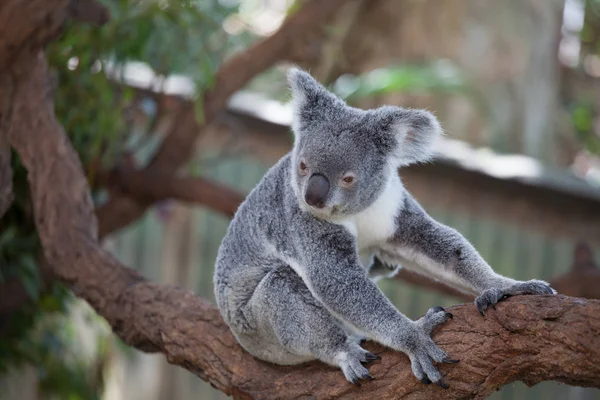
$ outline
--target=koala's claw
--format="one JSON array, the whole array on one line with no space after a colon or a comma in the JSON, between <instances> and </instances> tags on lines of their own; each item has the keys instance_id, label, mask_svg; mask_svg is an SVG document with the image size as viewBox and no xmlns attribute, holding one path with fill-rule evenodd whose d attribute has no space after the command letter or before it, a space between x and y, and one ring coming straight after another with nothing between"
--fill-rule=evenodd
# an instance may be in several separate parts
<instances>
[{"instance_id":1,"label":"koala's claw","mask_svg":"<svg viewBox=\"0 0 600 400\"><path fill-rule=\"evenodd\" d=\"M348 353L345 360L340 363L341 368L343 373L347 380L355 385L360 387L361 385L359 381L361 379L373 380L374 378L370 375L368 370L362 365L359 359L349 354Z\"/></svg>"},{"instance_id":2,"label":"koala's claw","mask_svg":"<svg viewBox=\"0 0 600 400\"><path fill-rule=\"evenodd\" d=\"M447 357L442 360L443 363L454 364L459 362L461 360L455 359L451 359Z\"/></svg>"},{"instance_id":3,"label":"koala's claw","mask_svg":"<svg viewBox=\"0 0 600 400\"><path fill-rule=\"evenodd\" d=\"M500 301L511 296L518 295L543 294L556 294L556 291L549 286L546 282L538 280L529 280L531 281L518 282L508 288L500 289L493 288L485 291L475 299L475 304L480 314L484 316L488 307L496 308L495 305Z\"/></svg>"},{"instance_id":4,"label":"koala's claw","mask_svg":"<svg viewBox=\"0 0 600 400\"><path fill-rule=\"evenodd\" d=\"M444 389L448 389L450 387L442 380L444 379L441 379L435 383Z\"/></svg>"},{"instance_id":5,"label":"koala's claw","mask_svg":"<svg viewBox=\"0 0 600 400\"><path fill-rule=\"evenodd\" d=\"M439 370L433 365L434 361L440 362L444 359L448 358L443 351L436 346L432 342L432 346L434 346L436 351L431 351L433 358L430 354L420 353L414 356L409 356L413 373L422 383L427 384L434 383L443 387L443 378ZM444 357L438 358L440 354L444 354Z\"/></svg>"},{"instance_id":6,"label":"koala's claw","mask_svg":"<svg viewBox=\"0 0 600 400\"><path fill-rule=\"evenodd\" d=\"M417 324L420 325L427 334L430 335L434 328L447 322L448 320L453 318L453 315L445 310L442 306L437 306L429 309L425 316L418 320Z\"/></svg>"}]
</instances>

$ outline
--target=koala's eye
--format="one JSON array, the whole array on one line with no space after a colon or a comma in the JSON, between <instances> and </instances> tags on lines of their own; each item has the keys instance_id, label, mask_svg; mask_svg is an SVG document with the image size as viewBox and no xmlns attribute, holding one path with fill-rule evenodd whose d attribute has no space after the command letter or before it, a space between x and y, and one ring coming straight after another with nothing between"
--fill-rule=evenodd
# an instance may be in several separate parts
<instances>
[{"instance_id":1,"label":"koala's eye","mask_svg":"<svg viewBox=\"0 0 600 400\"><path fill-rule=\"evenodd\" d=\"M349 187L353 185L354 184L356 180L356 176L355 176L352 174L348 174L344 176L341 181L342 186Z\"/></svg>"},{"instance_id":2,"label":"koala's eye","mask_svg":"<svg viewBox=\"0 0 600 400\"><path fill-rule=\"evenodd\" d=\"M308 167L305 161L303 160L302 159L299 163L299 171L301 175L306 175L308 172Z\"/></svg>"}]
</instances>

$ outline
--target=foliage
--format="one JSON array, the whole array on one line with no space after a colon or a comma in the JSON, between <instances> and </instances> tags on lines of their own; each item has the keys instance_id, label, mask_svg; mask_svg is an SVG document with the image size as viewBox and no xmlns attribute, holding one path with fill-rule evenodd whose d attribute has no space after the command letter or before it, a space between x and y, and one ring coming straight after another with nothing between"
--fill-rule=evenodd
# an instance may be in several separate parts
<instances>
[{"instance_id":1,"label":"foliage","mask_svg":"<svg viewBox=\"0 0 600 400\"><path fill-rule=\"evenodd\" d=\"M55 98L57 114L81 157L84 165L91 165L99 156L104 164L111 164L125 148L128 135L125 110L131 103L133 94L132 89L121 86L116 90L115 80L123 80L127 72L127 63L135 61L147 64L153 71L152 84L159 88L169 74L181 74L191 78L196 86L196 93L201 94L212 86L215 73L228 49L235 41L221 29L222 22L234 10L215 1L176 1L108 0L104 3L110 8L111 21L101 29L82 24L69 24L64 35L52 43L48 51L49 62L56 70L59 82ZM197 101L201 110L201 96L197 96Z\"/></svg>"},{"instance_id":2,"label":"foliage","mask_svg":"<svg viewBox=\"0 0 600 400\"><path fill-rule=\"evenodd\" d=\"M571 122L577 138L588 151L600 155L600 137L596 136L594 128L594 102L586 101L581 100L574 105L571 110Z\"/></svg>"},{"instance_id":3,"label":"foliage","mask_svg":"<svg viewBox=\"0 0 600 400\"><path fill-rule=\"evenodd\" d=\"M600 155L600 134L598 126L593 122L600 116L600 109L597 103L597 86L591 84L589 88L585 88L574 97L565 99L571 118L571 123L577 139L584 148L593 154ZM597 80L599 72L600 56L600 0L588 0L582 3L584 7L584 16L582 28L577 34L580 44L579 58L581 65L575 66L577 73L582 74L590 81Z\"/></svg>"}]
</instances>

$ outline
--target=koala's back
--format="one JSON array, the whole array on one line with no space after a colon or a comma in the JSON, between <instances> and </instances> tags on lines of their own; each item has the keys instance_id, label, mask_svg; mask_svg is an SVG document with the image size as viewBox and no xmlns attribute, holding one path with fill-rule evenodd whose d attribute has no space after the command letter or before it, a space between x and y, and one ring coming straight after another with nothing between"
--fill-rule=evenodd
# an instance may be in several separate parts
<instances>
[{"instance_id":1,"label":"koala's back","mask_svg":"<svg viewBox=\"0 0 600 400\"><path fill-rule=\"evenodd\" d=\"M276 249L281 250L287 247L285 241L290 204L289 199L293 194L289 185L290 156L286 155L269 170L240 206L230 225L219 249L215 269L214 281L215 295L219 308L228 323L240 323L240 311L252 296L262 279L272 270L282 266L282 262L276 255Z\"/></svg>"}]
</instances>

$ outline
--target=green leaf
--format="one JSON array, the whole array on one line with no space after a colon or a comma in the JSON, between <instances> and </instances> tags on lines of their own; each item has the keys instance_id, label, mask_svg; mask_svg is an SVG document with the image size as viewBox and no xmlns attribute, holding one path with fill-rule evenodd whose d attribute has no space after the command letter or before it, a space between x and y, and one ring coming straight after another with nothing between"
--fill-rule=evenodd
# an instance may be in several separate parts
<instances>
[{"instance_id":1,"label":"green leaf","mask_svg":"<svg viewBox=\"0 0 600 400\"><path fill-rule=\"evenodd\" d=\"M17 228L14 226L9 226L8 228L4 230L0 236L0 250L5 246L9 245L9 244L16 236L17 232Z\"/></svg>"},{"instance_id":2,"label":"green leaf","mask_svg":"<svg viewBox=\"0 0 600 400\"><path fill-rule=\"evenodd\" d=\"M198 96L194 104L194 112L196 120L199 125L203 125L204 123L205 118L204 109L204 101L203 96Z\"/></svg>"},{"instance_id":3,"label":"green leaf","mask_svg":"<svg viewBox=\"0 0 600 400\"><path fill-rule=\"evenodd\" d=\"M22 283L30 299L34 301L38 301L39 297L39 287L37 281L33 278L29 276L24 276L26 277L22 277Z\"/></svg>"}]
</instances>

